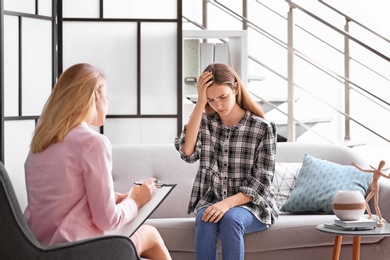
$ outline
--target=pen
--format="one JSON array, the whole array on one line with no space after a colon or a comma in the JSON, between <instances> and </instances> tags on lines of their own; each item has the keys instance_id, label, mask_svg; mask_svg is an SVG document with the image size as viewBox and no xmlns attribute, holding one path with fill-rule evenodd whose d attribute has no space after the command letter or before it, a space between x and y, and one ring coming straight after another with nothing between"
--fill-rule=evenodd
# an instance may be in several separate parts
<instances>
[{"instance_id":1,"label":"pen","mask_svg":"<svg viewBox=\"0 0 390 260\"><path fill-rule=\"evenodd\" d=\"M173 184L169 184L163 183L158 180L153 181L155 182L155 186L159 188L165 186L176 186ZM141 185L145 182L141 180L137 180L139 181L135 181L134 184L137 185Z\"/></svg>"},{"instance_id":2,"label":"pen","mask_svg":"<svg viewBox=\"0 0 390 260\"><path fill-rule=\"evenodd\" d=\"M158 180L155 180L154 182L156 187L161 187L165 185ZM141 185L145 182L141 180L137 180L139 181L135 181L134 184L137 185Z\"/></svg>"}]
</instances>

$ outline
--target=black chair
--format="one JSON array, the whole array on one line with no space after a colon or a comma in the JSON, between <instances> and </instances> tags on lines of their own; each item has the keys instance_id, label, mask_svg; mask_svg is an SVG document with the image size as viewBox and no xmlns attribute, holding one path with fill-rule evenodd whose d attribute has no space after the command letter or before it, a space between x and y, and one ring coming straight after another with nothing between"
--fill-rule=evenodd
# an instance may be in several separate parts
<instances>
[{"instance_id":1,"label":"black chair","mask_svg":"<svg viewBox=\"0 0 390 260\"><path fill-rule=\"evenodd\" d=\"M40 244L31 231L23 215L18 202L11 182L2 162L0 162L0 255L0 259L4 260L13 259L11 260L26 259L64 259L68 260L75 259L85 259L89 260L112 259L140 260L137 254L134 246L129 238L122 236L106 236L74 242L60 244L49 246L44 246Z\"/></svg>"}]
</instances>

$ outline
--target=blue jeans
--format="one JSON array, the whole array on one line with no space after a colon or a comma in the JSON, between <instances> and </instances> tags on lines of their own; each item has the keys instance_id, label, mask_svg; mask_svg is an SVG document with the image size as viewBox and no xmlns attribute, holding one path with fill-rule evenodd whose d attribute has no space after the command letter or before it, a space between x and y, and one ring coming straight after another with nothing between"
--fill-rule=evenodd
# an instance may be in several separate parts
<instances>
[{"instance_id":1,"label":"blue jeans","mask_svg":"<svg viewBox=\"0 0 390 260\"><path fill-rule=\"evenodd\" d=\"M249 211L241 207L235 207L228 210L218 223L204 222L201 220L203 213L207 208L203 208L197 213L195 225L195 244L196 260L218 260L217 245L218 234L222 243L222 260L240 260L244 259L244 234L260 231L267 229L267 225L261 222Z\"/></svg>"}]
</instances>

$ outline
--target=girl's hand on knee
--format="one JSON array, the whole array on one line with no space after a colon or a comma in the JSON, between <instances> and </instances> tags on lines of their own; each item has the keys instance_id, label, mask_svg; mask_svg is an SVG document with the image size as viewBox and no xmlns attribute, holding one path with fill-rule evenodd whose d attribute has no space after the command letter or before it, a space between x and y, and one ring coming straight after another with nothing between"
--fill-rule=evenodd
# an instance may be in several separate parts
<instances>
[{"instance_id":1,"label":"girl's hand on knee","mask_svg":"<svg viewBox=\"0 0 390 260\"><path fill-rule=\"evenodd\" d=\"M211 222L215 223L219 222L224 215L230 208L228 204L223 201L220 201L208 207L205 211L202 216L202 221L207 222Z\"/></svg>"}]
</instances>

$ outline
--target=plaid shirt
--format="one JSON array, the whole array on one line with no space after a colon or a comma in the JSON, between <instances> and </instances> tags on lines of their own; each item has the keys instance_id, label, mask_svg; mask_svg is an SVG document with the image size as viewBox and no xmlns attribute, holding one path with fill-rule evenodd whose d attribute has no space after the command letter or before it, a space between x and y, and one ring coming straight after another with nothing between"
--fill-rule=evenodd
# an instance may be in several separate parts
<instances>
[{"instance_id":1,"label":"plaid shirt","mask_svg":"<svg viewBox=\"0 0 390 260\"><path fill-rule=\"evenodd\" d=\"M175 140L175 147L180 153L182 159L190 164L200 160L198 172L195 178L188 209L188 213L196 212L201 208L217 202L240 192L253 197L253 201L241 206L252 212L259 220L268 225L274 224L278 216L279 210L272 191L272 183L275 164L276 142L276 129L275 124L258 117L247 111L245 115L236 125L228 127L223 124L218 114L211 116L203 115L193 155L187 156L180 150L185 141L186 125L183 131Z\"/></svg>"}]
</instances>

